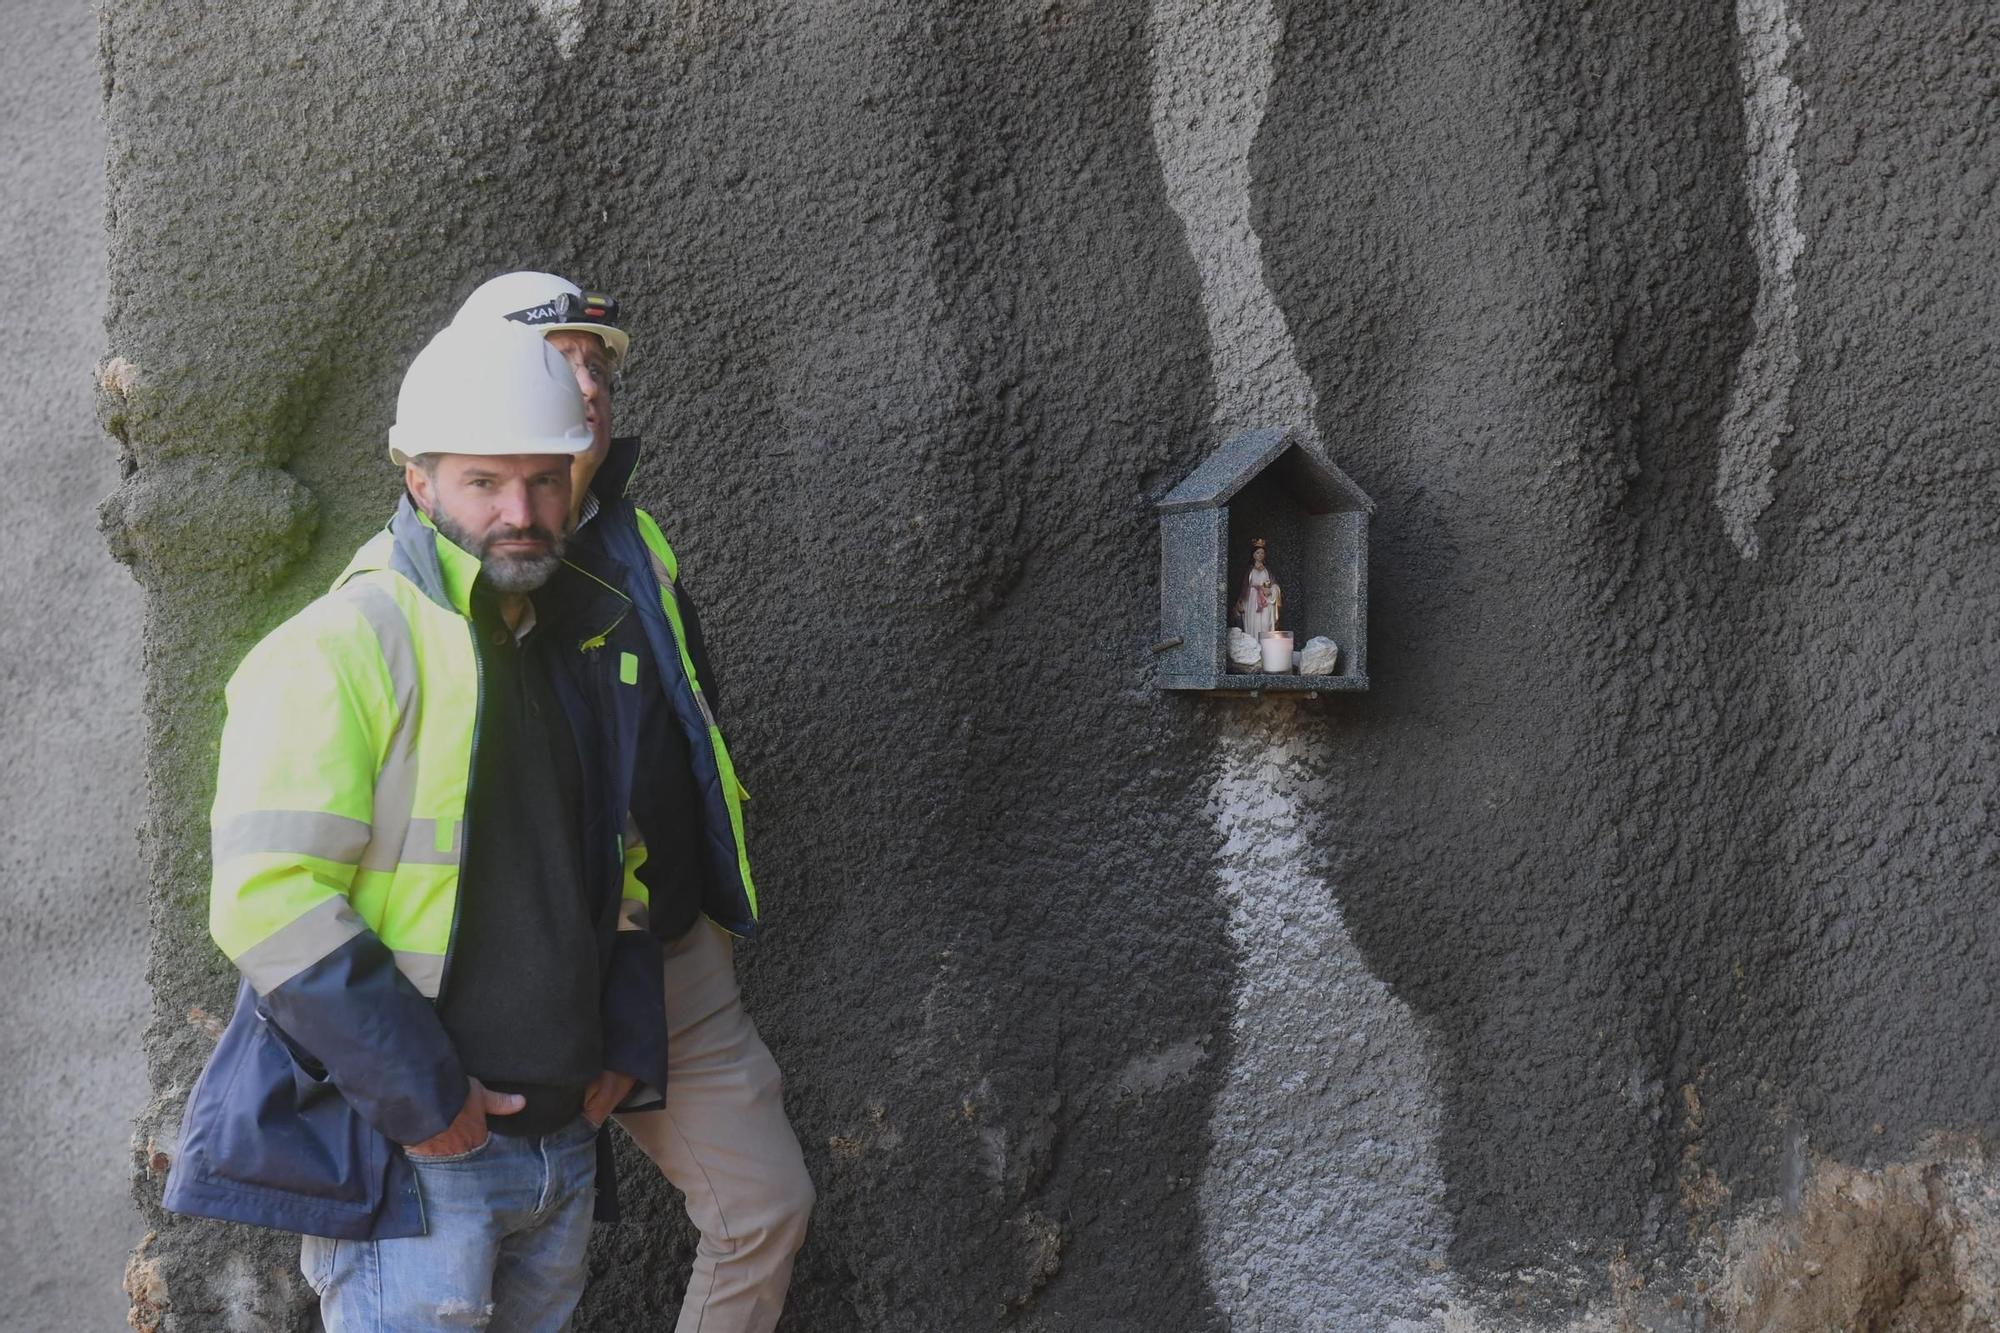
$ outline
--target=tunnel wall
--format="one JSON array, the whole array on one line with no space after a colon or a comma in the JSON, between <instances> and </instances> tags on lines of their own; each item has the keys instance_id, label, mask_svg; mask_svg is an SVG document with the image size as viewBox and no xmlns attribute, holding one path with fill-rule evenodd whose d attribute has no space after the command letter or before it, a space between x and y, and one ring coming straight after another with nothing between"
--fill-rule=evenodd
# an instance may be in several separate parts
<instances>
[{"instance_id":1,"label":"tunnel wall","mask_svg":"<svg viewBox=\"0 0 2000 1333\"><path fill-rule=\"evenodd\" d=\"M1994 1129L1993 1008L1996 693L1994 84L2000 31L1979 6L1752 0L1672 6L1214 3L472 3L214 12L176 0L106 0L110 309L101 416L127 466L104 531L146 590L148 851L154 941L146 1135L166 1161L232 973L205 936L206 819L223 680L253 640L317 593L395 498L382 444L402 366L470 288L494 271L547 266L619 293L636 331L617 421L650 441L636 497L661 517L706 615L746 783L769 933L740 963L821 1193L788 1328L1335 1329L1787 1317L1787 1264L1849 1206L1880 1226L1880 1249L1809 1260L1873 1301L1987 1301L1984 1137ZM1154 502L1236 428L1299 429L1374 497L1368 694L1315 700L1166 697L1150 688L1159 576ZM138 1188L155 1327L305 1327L304 1296L284 1240L165 1217L151 1166ZM692 1243L670 1197L629 1150L630 1217L599 1235L582 1327L651 1327L674 1310ZM1938 1282L1865 1283L1883 1265Z\"/></svg>"},{"instance_id":2,"label":"tunnel wall","mask_svg":"<svg viewBox=\"0 0 2000 1333\"><path fill-rule=\"evenodd\" d=\"M143 1228L128 1206L131 1121L146 1092L139 1033L150 1001L145 979L149 893L140 860L141 593L128 573L105 558L93 513L119 475L94 420L93 373L101 352L105 303L104 144L96 69L96 26L88 7L32 0L8 7L0 57L0 282L14 313L0 325L0 455L10 482L0 493L8 557L0 566L0 939L0 1115L12 1147L0 1160L0 1329L110 1328L122 1321L119 1275Z\"/></svg>"}]
</instances>

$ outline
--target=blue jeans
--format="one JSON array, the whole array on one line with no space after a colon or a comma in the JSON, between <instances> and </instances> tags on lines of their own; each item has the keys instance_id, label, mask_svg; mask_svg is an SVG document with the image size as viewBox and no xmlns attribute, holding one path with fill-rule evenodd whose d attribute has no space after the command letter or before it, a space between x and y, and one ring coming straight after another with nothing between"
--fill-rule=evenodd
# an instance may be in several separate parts
<instances>
[{"instance_id":1,"label":"blue jeans","mask_svg":"<svg viewBox=\"0 0 2000 1333\"><path fill-rule=\"evenodd\" d=\"M581 1295L587 1278L586 1255L595 1200L596 1130L582 1118L541 1138L494 1134L472 1152L444 1158L413 1156L428 1232L422 1236L373 1242L303 1237L300 1269L320 1298L326 1333L416 1333L421 1330L485 1329L492 1333L561 1333Z\"/></svg>"}]
</instances>

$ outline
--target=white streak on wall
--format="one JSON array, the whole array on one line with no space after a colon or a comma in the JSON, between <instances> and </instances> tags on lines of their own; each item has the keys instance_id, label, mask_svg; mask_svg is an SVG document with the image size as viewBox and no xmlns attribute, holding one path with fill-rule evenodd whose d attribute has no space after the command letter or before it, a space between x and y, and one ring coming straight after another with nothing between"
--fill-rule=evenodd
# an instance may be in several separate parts
<instances>
[{"instance_id":1,"label":"white streak on wall","mask_svg":"<svg viewBox=\"0 0 2000 1333\"><path fill-rule=\"evenodd\" d=\"M1803 95L1786 73L1786 62L1801 35L1783 0L1738 0L1739 61L1748 161L1745 183L1759 278L1752 340L1740 355L1722 427L1715 496L1727 533L1744 559L1757 559L1760 547L1755 525L1773 500L1778 443L1790 430L1790 400L1800 363L1795 265L1805 245L1799 225L1798 139L1804 120Z\"/></svg>"},{"instance_id":2,"label":"white streak on wall","mask_svg":"<svg viewBox=\"0 0 2000 1333\"><path fill-rule=\"evenodd\" d=\"M1269 0L1156 0L1152 13L1152 128L1170 202L1185 226L1190 251L1200 273L1209 332L1217 424L1222 437L1253 425L1291 425L1318 441L1315 393L1299 362L1285 319L1264 279L1260 240L1251 223L1251 148L1265 111L1279 26Z\"/></svg>"},{"instance_id":3,"label":"white streak on wall","mask_svg":"<svg viewBox=\"0 0 2000 1333\"><path fill-rule=\"evenodd\" d=\"M1212 1291L1234 1328L1274 1332L1388 1328L1439 1311L1450 1294L1441 1264L1449 1231L1436 1148L1441 1114L1430 1042L1409 1010L1370 971L1349 935L1311 830L1329 801L1327 777L1335 761L1319 712L1299 713L1296 700L1230 708L1207 806L1222 840L1216 870L1238 959L1229 1065L1212 1114L1210 1154L1200 1188L1204 1264ZM1251 150L1265 111L1280 28L1269 0L1155 0L1152 12L1152 126L1170 203L1182 220L1200 280L1210 338L1216 439L1255 425L1290 425L1316 442L1316 397L1263 269L1261 245L1251 221Z\"/></svg>"},{"instance_id":4,"label":"white streak on wall","mask_svg":"<svg viewBox=\"0 0 2000 1333\"><path fill-rule=\"evenodd\" d=\"M1238 958L1231 1063L1211 1121L1211 1149L1201 1188L1204 1252L1212 1289L1234 1327L1272 1333L1391 1328L1436 1312L1452 1294L1442 1270L1449 1229L1437 1152L1442 1117L1431 1042L1412 1014L1370 970L1347 931L1311 831L1312 813L1327 808L1330 747L1298 724L1295 700L1274 700L1243 713L1222 745L1208 807L1223 837L1217 865Z\"/></svg>"},{"instance_id":5,"label":"white streak on wall","mask_svg":"<svg viewBox=\"0 0 2000 1333\"><path fill-rule=\"evenodd\" d=\"M559 56L566 61L573 57L588 29L589 17L585 11L587 0L530 0L534 11L551 28Z\"/></svg>"}]
</instances>

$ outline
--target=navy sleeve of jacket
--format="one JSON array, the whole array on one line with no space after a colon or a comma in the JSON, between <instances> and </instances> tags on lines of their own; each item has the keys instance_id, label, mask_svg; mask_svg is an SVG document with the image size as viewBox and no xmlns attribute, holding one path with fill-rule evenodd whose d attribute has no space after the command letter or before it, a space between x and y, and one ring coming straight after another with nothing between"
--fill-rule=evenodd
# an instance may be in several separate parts
<instances>
[{"instance_id":1,"label":"navy sleeve of jacket","mask_svg":"<svg viewBox=\"0 0 2000 1333\"><path fill-rule=\"evenodd\" d=\"M264 996L259 1007L278 1027L310 1074L315 1062L353 1108L388 1138L403 1145L423 1142L448 1128L469 1095L467 1077L433 1006L396 967L392 954L376 935L364 931Z\"/></svg>"}]
</instances>

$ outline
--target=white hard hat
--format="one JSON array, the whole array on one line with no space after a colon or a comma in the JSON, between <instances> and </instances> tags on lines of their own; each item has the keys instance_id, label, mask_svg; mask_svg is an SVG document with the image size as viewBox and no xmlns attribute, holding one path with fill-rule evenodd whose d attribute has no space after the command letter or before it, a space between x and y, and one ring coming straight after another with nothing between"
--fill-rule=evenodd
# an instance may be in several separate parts
<instances>
[{"instance_id":1,"label":"white hard hat","mask_svg":"<svg viewBox=\"0 0 2000 1333\"><path fill-rule=\"evenodd\" d=\"M580 454L591 447L593 437L573 371L541 334L517 323L495 320L454 323L438 333L412 362L400 388L396 420L389 433L390 457L399 464L426 453L491 455Z\"/></svg>"},{"instance_id":2,"label":"white hard hat","mask_svg":"<svg viewBox=\"0 0 2000 1333\"><path fill-rule=\"evenodd\" d=\"M544 334L561 330L575 330L595 334L603 341L612 369L621 366L629 351L629 336L618 324L618 302L607 294L585 291L558 275L533 271L519 271L498 276L481 285L463 302L453 322L482 318L505 319L531 326Z\"/></svg>"}]
</instances>

